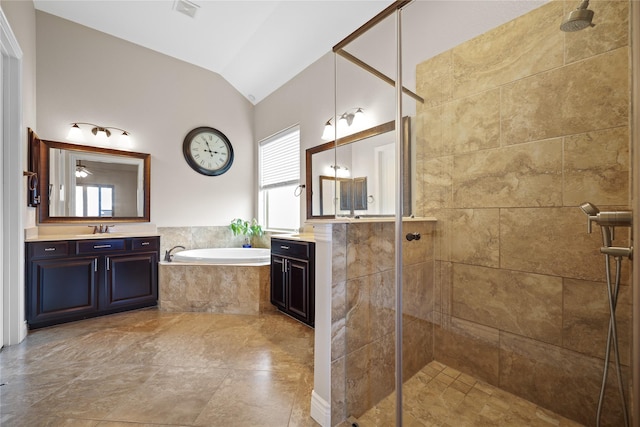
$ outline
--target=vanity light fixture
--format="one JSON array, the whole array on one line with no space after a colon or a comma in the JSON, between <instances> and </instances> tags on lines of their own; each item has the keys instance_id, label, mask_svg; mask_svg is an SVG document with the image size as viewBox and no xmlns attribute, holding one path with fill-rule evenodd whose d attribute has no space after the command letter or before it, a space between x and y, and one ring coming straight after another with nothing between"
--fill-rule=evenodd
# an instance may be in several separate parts
<instances>
[{"instance_id":1,"label":"vanity light fixture","mask_svg":"<svg viewBox=\"0 0 640 427\"><path fill-rule=\"evenodd\" d=\"M350 109L338 116L338 130L347 127L351 127L354 123L357 124L363 120L364 114L364 110L360 107ZM329 118L325 124L324 131L321 139L328 141L335 139L336 136L332 122L334 118Z\"/></svg>"},{"instance_id":2,"label":"vanity light fixture","mask_svg":"<svg viewBox=\"0 0 640 427\"><path fill-rule=\"evenodd\" d=\"M77 142L84 142L84 138L83 133L79 125L91 126L91 132L95 137L97 143L104 144L108 144L111 133L110 129L120 131L122 132L118 141L118 145L123 146L130 146L131 142L129 133L123 129L111 126L102 126L84 122L73 122L66 139Z\"/></svg>"},{"instance_id":3,"label":"vanity light fixture","mask_svg":"<svg viewBox=\"0 0 640 427\"><path fill-rule=\"evenodd\" d=\"M347 178L350 176L350 172L348 168L349 167L337 165L329 165L330 168L334 170L334 175L339 178Z\"/></svg>"}]
</instances>

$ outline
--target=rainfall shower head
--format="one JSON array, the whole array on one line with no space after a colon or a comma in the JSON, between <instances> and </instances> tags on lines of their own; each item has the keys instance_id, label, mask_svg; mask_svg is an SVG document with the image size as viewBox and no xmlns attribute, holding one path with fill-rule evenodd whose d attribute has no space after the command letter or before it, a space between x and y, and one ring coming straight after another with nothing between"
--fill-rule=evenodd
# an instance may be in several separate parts
<instances>
[{"instance_id":1,"label":"rainfall shower head","mask_svg":"<svg viewBox=\"0 0 640 427\"><path fill-rule=\"evenodd\" d=\"M588 0L583 0L580 4L577 9L568 14L560 26L561 31L568 32L573 32L581 30L590 26L593 26L592 21L594 14L592 10L587 9L589 2Z\"/></svg>"}]
</instances>

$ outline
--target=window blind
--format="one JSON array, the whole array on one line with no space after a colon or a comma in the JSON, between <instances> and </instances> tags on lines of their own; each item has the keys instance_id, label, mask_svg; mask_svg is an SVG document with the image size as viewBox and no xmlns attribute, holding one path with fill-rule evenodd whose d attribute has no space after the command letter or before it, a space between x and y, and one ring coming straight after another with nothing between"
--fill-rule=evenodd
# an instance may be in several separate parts
<instances>
[{"instance_id":1,"label":"window blind","mask_svg":"<svg viewBox=\"0 0 640 427\"><path fill-rule=\"evenodd\" d=\"M299 182L300 176L300 132L297 126L265 140L260 143L260 188L263 189L273 188Z\"/></svg>"}]
</instances>

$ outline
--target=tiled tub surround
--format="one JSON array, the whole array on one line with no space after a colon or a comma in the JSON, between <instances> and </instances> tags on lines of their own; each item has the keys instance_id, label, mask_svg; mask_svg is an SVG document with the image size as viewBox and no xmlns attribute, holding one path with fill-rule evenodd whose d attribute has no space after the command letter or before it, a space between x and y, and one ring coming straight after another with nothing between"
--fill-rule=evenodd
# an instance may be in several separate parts
<instances>
[{"instance_id":1,"label":"tiled tub surround","mask_svg":"<svg viewBox=\"0 0 640 427\"><path fill-rule=\"evenodd\" d=\"M359 416L394 390L395 333L395 309L394 222L352 223L332 225L331 378L331 424L336 425L349 416ZM434 291L433 229L435 223L424 221L404 222L403 234L417 232L421 234L421 240L403 241L403 307L404 331L403 335L404 365L403 377L407 379L417 372L433 359L432 347L433 329L430 319L432 315Z\"/></svg>"},{"instance_id":2,"label":"tiled tub surround","mask_svg":"<svg viewBox=\"0 0 640 427\"><path fill-rule=\"evenodd\" d=\"M255 314L275 311L270 302L269 290L270 278L270 266L246 266L164 263L159 265L159 308L164 311L205 312L233 314ZM179 244L187 249L221 248L240 247L244 242L243 236L234 236L228 226L200 227L157 227L162 237L162 246L161 257L164 257L165 251ZM251 243L256 247L270 247L270 236L266 236L254 237Z\"/></svg>"},{"instance_id":3,"label":"tiled tub surround","mask_svg":"<svg viewBox=\"0 0 640 427\"><path fill-rule=\"evenodd\" d=\"M586 216L576 207L585 200L607 209L627 209L630 204L629 113L629 82L628 1L590 1L598 21L595 27L571 34L557 30L563 15L576 7L576 1L552 1L531 12L422 63L417 68L417 91L427 102L418 106L416 160L416 214L437 217L435 237L434 327L433 342L426 343L435 360L587 425L594 425L608 324L608 306L600 231L586 234ZM623 373L629 380L631 317L630 261L624 261L617 315ZM604 425L622 425L621 410L612 369L604 407ZM617 229L616 246L627 246L627 229Z\"/></svg>"},{"instance_id":4,"label":"tiled tub surround","mask_svg":"<svg viewBox=\"0 0 640 427\"><path fill-rule=\"evenodd\" d=\"M228 226L194 226L192 227L158 227L158 232L162 237L161 241L162 245L161 251L161 255L164 256L166 250L178 245L184 246L187 249L224 248L241 247L244 242L244 236L234 236ZM260 237L252 237L251 242L254 247L270 248L270 234L266 233Z\"/></svg>"},{"instance_id":5,"label":"tiled tub surround","mask_svg":"<svg viewBox=\"0 0 640 427\"><path fill-rule=\"evenodd\" d=\"M159 266L159 308L164 311L187 312L204 312L234 314L257 314L276 311L270 302L270 265L218 265L170 263L162 262Z\"/></svg>"}]
</instances>

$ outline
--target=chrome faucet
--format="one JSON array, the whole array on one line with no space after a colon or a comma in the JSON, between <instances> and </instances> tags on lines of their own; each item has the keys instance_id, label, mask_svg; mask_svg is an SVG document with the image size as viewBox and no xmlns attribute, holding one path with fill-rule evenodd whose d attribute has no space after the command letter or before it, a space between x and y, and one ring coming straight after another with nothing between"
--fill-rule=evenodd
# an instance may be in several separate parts
<instances>
[{"instance_id":1,"label":"chrome faucet","mask_svg":"<svg viewBox=\"0 0 640 427\"><path fill-rule=\"evenodd\" d=\"M185 247L180 245L177 245L168 250L165 251L165 254L164 261L169 262L173 261L172 260L172 257L171 252L175 249L185 249Z\"/></svg>"},{"instance_id":2,"label":"chrome faucet","mask_svg":"<svg viewBox=\"0 0 640 427\"><path fill-rule=\"evenodd\" d=\"M108 225L98 224L100 225L87 226L89 227L93 227L93 234L98 234L109 233L110 231L110 227L112 227L115 225Z\"/></svg>"}]
</instances>

